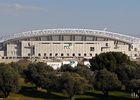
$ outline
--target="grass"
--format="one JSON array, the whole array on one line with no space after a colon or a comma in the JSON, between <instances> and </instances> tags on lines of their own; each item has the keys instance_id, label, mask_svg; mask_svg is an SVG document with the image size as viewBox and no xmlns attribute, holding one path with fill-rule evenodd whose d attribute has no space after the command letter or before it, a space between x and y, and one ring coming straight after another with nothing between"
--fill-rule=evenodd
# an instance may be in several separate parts
<instances>
[{"instance_id":1,"label":"grass","mask_svg":"<svg viewBox=\"0 0 140 100\"><path fill-rule=\"evenodd\" d=\"M25 84L23 79L20 79L21 89L17 94L13 93L12 92L8 98L4 98L3 100L69 100L69 99L68 95L65 95L61 93L55 92L51 93L53 94L48 95L46 92L46 90L41 90L43 89L36 90L35 85L29 84L31 83ZM105 97L101 91L92 90L94 91L89 91L87 92L83 95L77 95L75 96L76 100L135 100L138 98L132 98L130 97L130 93L127 93L122 90L123 91L119 91L109 92L109 97ZM0 97L3 97L3 95L4 94L0 93Z\"/></svg>"}]
</instances>

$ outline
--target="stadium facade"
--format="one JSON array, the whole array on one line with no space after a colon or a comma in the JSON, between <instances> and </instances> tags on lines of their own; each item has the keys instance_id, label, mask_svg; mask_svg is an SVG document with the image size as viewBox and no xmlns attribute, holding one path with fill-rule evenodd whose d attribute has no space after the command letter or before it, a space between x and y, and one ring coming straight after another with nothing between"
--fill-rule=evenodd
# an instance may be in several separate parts
<instances>
[{"instance_id":1,"label":"stadium facade","mask_svg":"<svg viewBox=\"0 0 140 100\"><path fill-rule=\"evenodd\" d=\"M103 30L104 31L99 30L81 29L45 29L41 30L37 30L25 32L20 33L11 35L12 36L1 37L0 40L0 47L1 45L0 51L0 55L2 59L25 58L31 58L31 57L48 59L57 58L61 58L59 59L66 58L76 58L74 57L81 58L88 58L93 57L101 53L110 51L121 52L133 57L139 57L140 55L140 38L124 35Z\"/></svg>"}]
</instances>

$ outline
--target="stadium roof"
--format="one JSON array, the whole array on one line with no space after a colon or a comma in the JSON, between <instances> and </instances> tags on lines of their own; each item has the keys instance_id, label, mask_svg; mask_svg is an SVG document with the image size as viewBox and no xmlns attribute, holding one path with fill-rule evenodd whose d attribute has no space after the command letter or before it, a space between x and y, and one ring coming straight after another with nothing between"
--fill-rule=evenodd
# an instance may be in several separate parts
<instances>
[{"instance_id":1,"label":"stadium roof","mask_svg":"<svg viewBox=\"0 0 140 100\"><path fill-rule=\"evenodd\" d=\"M61 33L68 33L83 34L88 34L99 35L103 36L112 37L117 39L121 39L127 41L131 43L138 44L140 45L140 38L138 38L130 36L117 33L105 31L106 30L100 30L84 29L72 29L69 28L65 29L48 29L36 30L24 32L19 33L8 36L6 36L0 37L0 42L4 42L9 40L18 38L27 37L38 35L48 34L52 34L56 33L54 34Z\"/></svg>"}]
</instances>

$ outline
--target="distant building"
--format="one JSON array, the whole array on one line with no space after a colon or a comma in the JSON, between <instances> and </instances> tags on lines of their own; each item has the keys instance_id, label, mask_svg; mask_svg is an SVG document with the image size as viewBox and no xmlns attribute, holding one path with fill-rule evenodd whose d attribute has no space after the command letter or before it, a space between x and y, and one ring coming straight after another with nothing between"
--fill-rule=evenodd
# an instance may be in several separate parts
<instances>
[{"instance_id":1,"label":"distant building","mask_svg":"<svg viewBox=\"0 0 140 100\"><path fill-rule=\"evenodd\" d=\"M85 58L90 58L100 54L100 53L112 51L125 53L129 56L133 57L137 57L140 56L140 38L133 37L116 33L110 32L104 30L102 31L98 30L82 29L45 29L43 30L39 30L24 32L5 37L1 37L0 40L1 44L0 45L0 55L2 59L13 59L32 58L30 57L49 59L55 58L62 59Z\"/></svg>"}]
</instances>

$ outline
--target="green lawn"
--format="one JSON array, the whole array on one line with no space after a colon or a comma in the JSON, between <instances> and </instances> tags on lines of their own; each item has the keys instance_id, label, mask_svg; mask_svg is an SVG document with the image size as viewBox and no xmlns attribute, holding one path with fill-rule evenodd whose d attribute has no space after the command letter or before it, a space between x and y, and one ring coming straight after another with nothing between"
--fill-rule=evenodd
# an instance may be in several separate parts
<instances>
[{"instance_id":1,"label":"green lawn","mask_svg":"<svg viewBox=\"0 0 140 100\"><path fill-rule=\"evenodd\" d=\"M10 94L9 98L4 98L4 100L69 100L68 95L65 95L61 93L54 92L50 95L47 95L45 90L36 90L35 86L31 84L27 83L29 84L25 84L23 79L20 79L20 82L22 87L20 91L16 94L12 93ZM89 91L87 92L83 95L77 95L75 96L76 100L135 100L138 98L131 98L129 93L127 93L122 91L118 91L110 92L109 95L110 95L109 97L105 97L101 91L92 90L94 91ZM3 95L4 94L0 93L0 97L3 97Z\"/></svg>"}]
</instances>

